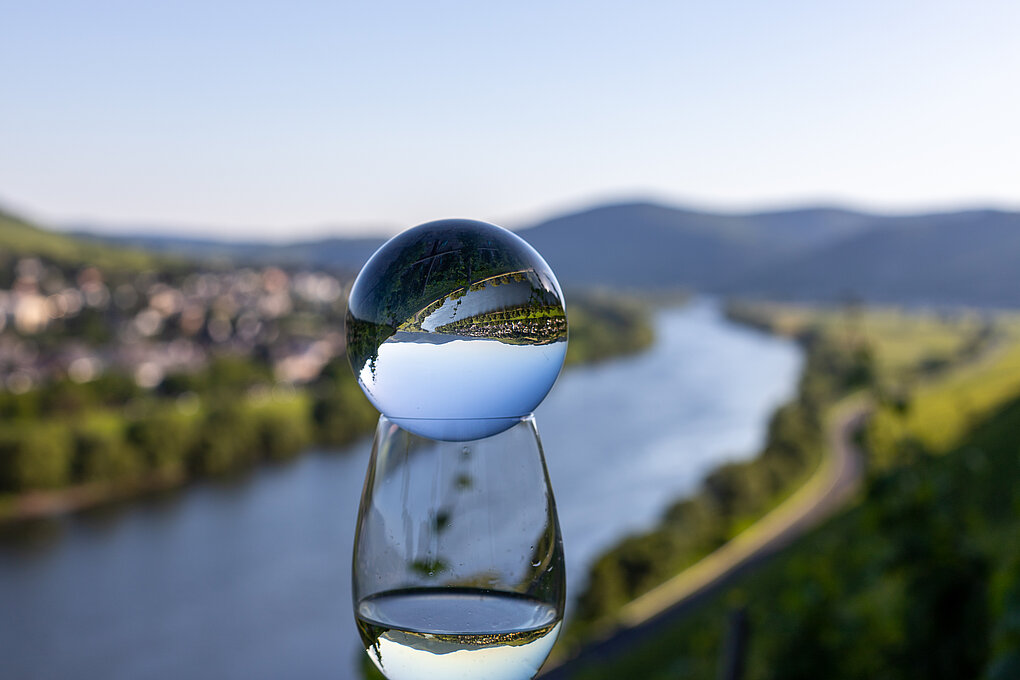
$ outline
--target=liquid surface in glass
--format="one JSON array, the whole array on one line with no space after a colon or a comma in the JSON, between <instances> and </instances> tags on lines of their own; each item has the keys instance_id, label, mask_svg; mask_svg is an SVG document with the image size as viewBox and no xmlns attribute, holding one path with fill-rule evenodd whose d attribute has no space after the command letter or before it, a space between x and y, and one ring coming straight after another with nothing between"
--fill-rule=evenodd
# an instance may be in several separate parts
<instances>
[{"instance_id":1,"label":"liquid surface in glass","mask_svg":"<svg viewBox=\"0 0 1020 680\"><path fill-rule=\"evenodd\" d=\"M355 609L358 628L370 658L389 680L529 680L534 677L550 652L560 627L559 614L554 606L520 594L468 588L419 588L384 592L363 599Z\"/></svg>"}]
</instances>

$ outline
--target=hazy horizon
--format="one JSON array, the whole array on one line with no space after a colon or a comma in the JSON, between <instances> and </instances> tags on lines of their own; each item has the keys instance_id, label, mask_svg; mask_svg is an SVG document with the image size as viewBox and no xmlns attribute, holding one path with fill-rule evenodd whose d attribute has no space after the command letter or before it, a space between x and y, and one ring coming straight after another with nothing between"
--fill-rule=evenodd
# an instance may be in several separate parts
<instances>
[{"instance_id":1,"label":"hazy horizon","mask_svg":"<svg viewBox=\"0 0 1020 680\"><path fill-rule=\"evenodd\" d=\"M14 5L6 12L0 63L18 64L0 76L8 106L0 112L0 200L46 224L164 225L225 238L280 239L327 233L390 233L432 219L459 214L517 227L556 212L622 197L655 197L666 202L726 211L821 203L897 212L968 206L1020 207L1014 160L1020 156L1020 93L1011 85L1020 54L1020 6L1002 1L983 4L980 11L945 0L907 7L870 0L843 7L734 1L708 5L650 2L625 7L574 2L468 6L403 3L380 6L226 2L214 6L187 0L161 7L119 3L97 5Z\"/></svg>"},{"instance_id":2,"label":"hazy horizon","mask_svg":"<svg viewBox=\"0 0 1020 680\"><path fill-rule=\"evenodd\" d=\"M284 243L330 239L368 239L387 238L420 223L327 223L304 225L298 224L282 229L262 228L258 225L219 228L215 225L192 223L175 223L146 220L131 221L105 220L98 218L73 218L53 223L0 194L0 210L6 210L46 228L67 233L80 233L117 237L145 236L189 239L230 243L253 242ZM880 216L936 214L980 210L1020 212L1020 207L993 202L967 201L941 203L896 208L824 199L752 204L717 205L704 202L638 194L630 195L612 194L601 197L596 196L586 201L561 201L528 217L508 220L474 215L438 215L428 220L454 218L482 219L515 231L527 229L558 217L614 205L650 203L666 207L710 214L733 215L747 215L815 209L835 209Z\"/></svg>"}]
</instances>

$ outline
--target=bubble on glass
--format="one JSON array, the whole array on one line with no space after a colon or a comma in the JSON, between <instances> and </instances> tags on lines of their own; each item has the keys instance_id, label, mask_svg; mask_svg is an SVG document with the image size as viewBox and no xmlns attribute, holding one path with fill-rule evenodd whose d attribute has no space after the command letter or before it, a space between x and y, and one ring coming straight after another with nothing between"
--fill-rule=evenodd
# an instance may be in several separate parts
<instances>
[{"instance_id":1,"label":"bubble on glass","mask_svg":"<svg viewBox=\"0 0 1020 680\"><path fill-rule=\"evenodd\" d=\"M497 226L478 221L458 219L430 222L405 231L384 244L363 267L351 291L346 320L347 356L364 392L377 409L405 429L433 439L463 441L485 437L503 431L534 410L550 390L562 366L567 347L567 323L562 293L553 273L541 256L519 236Z\"/></svg>"}]
</instances>

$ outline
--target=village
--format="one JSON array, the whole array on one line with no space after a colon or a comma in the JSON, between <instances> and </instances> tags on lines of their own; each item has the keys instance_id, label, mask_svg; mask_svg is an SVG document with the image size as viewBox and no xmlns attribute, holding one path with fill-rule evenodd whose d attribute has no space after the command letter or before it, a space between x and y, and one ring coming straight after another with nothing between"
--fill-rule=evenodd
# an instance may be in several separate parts
<instances>
[{"instance_id":1,"label":"village","mask_svg":"<svg viewBox=\"0 0 1020 680\"><path fill-rule=\"evenodd\" d=\"M110 370L129 374L140 388L156 388L168 374L198 371L216 356L238 356L265 362L280 383L303 383L313 380L330 359L343 353L343 315L350 282L327 272L306 270L286 271L278 267L246 268L227 270L194 268L174 273L102 271L94 265L73 270L32 257L18 259L0 278L0 384L14 394L23 393L48 382L65 379L85 384Z\"/></svg>"}]
</instances>

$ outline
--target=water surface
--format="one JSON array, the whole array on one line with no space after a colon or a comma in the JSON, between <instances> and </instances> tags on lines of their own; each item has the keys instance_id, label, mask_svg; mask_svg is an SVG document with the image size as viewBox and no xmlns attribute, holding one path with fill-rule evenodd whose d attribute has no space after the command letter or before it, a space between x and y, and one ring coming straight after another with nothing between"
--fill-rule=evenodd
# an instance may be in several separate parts
<instances>
[{"instance_id":1,"label":"water surface","mask_svg":"<svg viewBox=\"0 0 1020 680\"><path fill-rule=\"evenodd\" d=\"M35 547L0 545L0 676L14 678L70 678L106 680L333 678L355 679L358 641L350 598L350 561L356 512L370 446L364 441L345 454L308 454L289 465L262 468L237 483L199 483L167 498L57 520L51 540ZM557 500L567 560L569 597L577 593L591 559L626 533L652 525L672 499L690 490L718 462L753 455L763 439L767 420L774 408L793 394L802 358L794 344L726 323L713 303L702 301L657 316L657 345L640 356L565 371L536 415Z\"/></svg>"}]
</instances>

